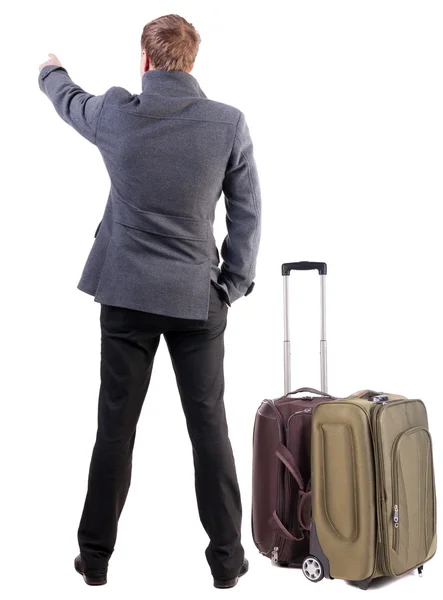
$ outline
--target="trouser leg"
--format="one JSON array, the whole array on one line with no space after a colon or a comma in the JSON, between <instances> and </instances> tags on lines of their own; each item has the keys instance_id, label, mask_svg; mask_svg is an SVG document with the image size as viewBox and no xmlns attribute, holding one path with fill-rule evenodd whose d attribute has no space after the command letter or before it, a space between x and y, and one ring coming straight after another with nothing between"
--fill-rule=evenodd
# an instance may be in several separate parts
<instances>
[{"instance_id":1,"label":"trouser leg","mask_svg":"<svg viewBox=\"0 0 443 600\"><path fill-rule=\"evenodd\" d=\"M228 432L223 395L224 391L224 333L226 326L227 308L211 285L210 311L208 320L183 330L166 332L165 336L175 373L192 445L195 470L195 484L199 513L202 524L210 539L206 554L213 576L222 579L236 576L244 560L244 552L241 542L242 506L234 459Z\"/></svg>"},{"instance_id":2,"label":"trouser leg","mask_svg":"<svg viewBox=\"0 0 443 600\"><path fill-rule=\"evenodd\" d=\"M101 382L98 406L98 428L90 465L87 493L78 533L78 540L82 557L88 570L99 570L105 568L114 549L117 533L118 520L123 509L131 481L132 457L137 424L151 376L153 363L160 337L158 333L148 334L137 326L137 311L102 305L100 318L101 326Z\"/></svg>"}]
</instances>

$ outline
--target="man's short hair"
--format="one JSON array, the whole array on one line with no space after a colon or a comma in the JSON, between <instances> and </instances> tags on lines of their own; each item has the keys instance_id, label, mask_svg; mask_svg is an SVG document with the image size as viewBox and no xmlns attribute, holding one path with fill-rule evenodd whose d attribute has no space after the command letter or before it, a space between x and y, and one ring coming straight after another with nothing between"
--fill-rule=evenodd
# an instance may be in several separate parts
<instances>
[{"instance_id":1,"label":"man's short hair","mask_svg":"<svg viewBox=\"0 0 443 600\"><path fill-rule=\"evenodd\" d=\"M190 71L197 55L201 39L194 26L178 15L172 14L160 17L148 23L144 26L141 38L141 46L146 52L154 69L170 71Z\"/></svg>"}]
</instances>

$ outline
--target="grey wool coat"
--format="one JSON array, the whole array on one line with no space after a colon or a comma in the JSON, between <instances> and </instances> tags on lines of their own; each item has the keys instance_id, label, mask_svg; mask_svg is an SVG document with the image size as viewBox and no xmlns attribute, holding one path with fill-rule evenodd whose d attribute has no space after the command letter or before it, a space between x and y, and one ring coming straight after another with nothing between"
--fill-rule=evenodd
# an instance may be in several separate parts
<instances>
[{"instance_id":1,"label":"grey wool coat","mask_svg":"<svg viewBox=\"0 0 443 600\"><path fill-rule=\"evenodd\" d=\"M111 179L109 196L78 286L100 303L180 318L206 320L208 316L211 280L222 291L228 305L252 291L261 231L261 204L259 183L252 144L244 115L236 108L207 99L195 78L186 72L146 71L142 78L142 94L133 94L120 87L112 87L101 96L91 95L74 83L64 67L46 66L39 73L39 87L49 98L60 117L90 142L97 145ZM223 193L225 201L227 233L220 250L222 262L215 241L213 227L216 205Z\"/></svg>"}]
</instances>

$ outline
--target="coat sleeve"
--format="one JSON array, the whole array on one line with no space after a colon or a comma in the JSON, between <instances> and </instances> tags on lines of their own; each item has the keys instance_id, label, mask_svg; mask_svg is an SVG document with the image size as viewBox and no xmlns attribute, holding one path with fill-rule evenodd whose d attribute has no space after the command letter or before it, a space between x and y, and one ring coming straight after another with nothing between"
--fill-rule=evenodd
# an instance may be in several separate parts
<instances>
[{"instance_id":1,"label":"coat sleeve","mask_svg":"<svg viewBox=\"0 0 443 600\"><path fill-rule=\"evenodd\" d=\"M40 89L52 102L56 111L63 120L74 128L80 134L94 144L96 143L97 127L100 115L104 102L105 94L100 96L95 96L86 92L72 81L65 68L52 65L47 65L40 71L38 79Z\"/></svg>"},{"instance_id":2,"label":"coat sleeve","mask_svg":"<svg viewBox=\"0 0 443 600\"><path fill-rule=\"evenodd\" d=\"M257 169L253 153L253 147L248 128L243 114L241 113L238 122L231 155L228 163L223 185L223 191L225 198L227 233L221 248L222 262L219 281L226 284L232 302L251 292L254 286L254 280L256 273L256 266L261 234L261 196Z\"/></svg>"}]
</instances>

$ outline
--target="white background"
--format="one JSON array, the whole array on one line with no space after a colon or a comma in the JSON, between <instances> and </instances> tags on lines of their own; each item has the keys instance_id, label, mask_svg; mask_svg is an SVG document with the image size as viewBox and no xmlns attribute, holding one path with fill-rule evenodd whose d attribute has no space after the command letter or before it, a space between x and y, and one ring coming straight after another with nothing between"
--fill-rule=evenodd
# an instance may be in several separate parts
<instances>
[{"instance_id":1,"label":"white background","mask_svg":"<svg viewBox=\"0 0 443 600\"><path fill-rule=\"evenodd\" d=\"M1 598L116 598L217 597L222 593L237 597L271 598L356 596L363 593L340 581L307 582L300 572L274 568L254 547L250 529L252 430L255 413L262 399L282 395L282 261L317 260L328 262L329 391L338 396L368 387L425 399L434 440L438 491L442 484L441 466L443 447L439 429L442 412L441 222L443 139L443 4L428 0L271 1L265 5L251 1L195 2L161 1L117 3L79 0L69 3L49 1L19 3L3 9L2 128L3 155L1 235L2 371L0 594ZM162 342L156 358L153 377L139 425L134 458L133 483L121 521L116 549L110 564L108 585L99 589L88 588L73 570L77 527L83 505L88 467L95 434L99 373L99 305L76 288L107 199L109 180L98 150L63 122L37 86L38 65L55 52L75 82L91 93L101 94L115 84L140 94L139 39L145 22L172 11L183 15L199 29L203 40L194 73L208 97L237 106L245 113L254 141L263 197L263 233L254 294L232 305L226 335L226 404L244 504L244 543L252 568L231 593L214 590L204 555L207 539L199 522L194 495L192 456L166 346ZM317 274L291 274L294 386L318 386L319 295ZM409 590L414 596L435 597L443 561L439 553L425 568L423 580L411 575L388 586L373 586L380 599ZM222 202L215 223L219 243L225 234Z\"/></svg>"}]
</instances>

